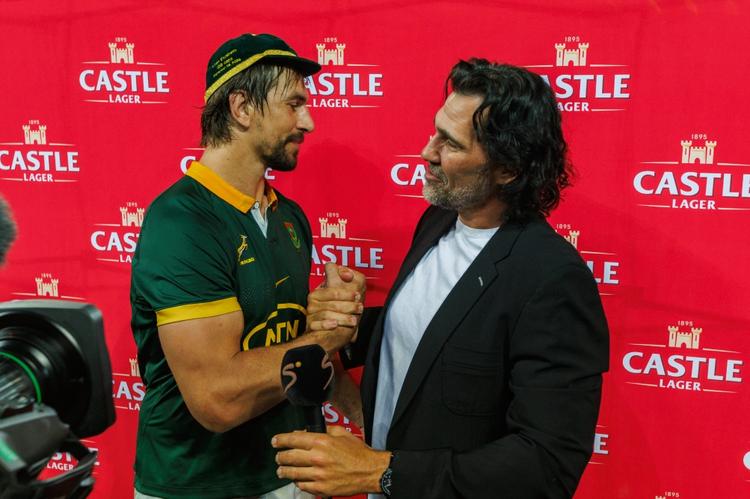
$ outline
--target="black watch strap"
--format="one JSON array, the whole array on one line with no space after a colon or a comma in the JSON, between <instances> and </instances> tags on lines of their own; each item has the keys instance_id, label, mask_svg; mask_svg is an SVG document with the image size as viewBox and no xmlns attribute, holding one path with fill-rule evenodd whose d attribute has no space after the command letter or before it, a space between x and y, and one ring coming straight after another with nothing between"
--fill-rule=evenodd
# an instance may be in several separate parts
<instances>
[{"instance_id":1,"label":"black watch strap","mask_svg":"<svg viewBox=\"0 0 750 499\"><path fill-rule=\"evenodd\" d=\"M395 458L395 453L391 453L391 457L388 466L381 476L380 481L380 485L382 493L386 498L390 498L392 491L392 475L393 471L392 468Z\"/></svg>"}]
</instances>

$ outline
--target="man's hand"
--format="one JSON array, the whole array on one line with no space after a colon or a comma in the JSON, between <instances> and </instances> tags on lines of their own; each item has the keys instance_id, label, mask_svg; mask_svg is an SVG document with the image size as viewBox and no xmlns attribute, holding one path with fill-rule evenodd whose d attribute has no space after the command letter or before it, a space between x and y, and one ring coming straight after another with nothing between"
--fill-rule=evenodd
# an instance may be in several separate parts
<instances>
[{"instance_id":1,"label":"man's hand","mask_svg":"<svg viewBox=\"0 0 750 499\"><path fill-rule=\"evenodd\" d=\"M278 451L276 461L279 466L277 472L279 477L293 480L300 489L313 494L327 496L348 496L360 493L380 493L380 478L389 465L391 453L372 449L358 438L339 426L328 427L328 434L297 432L276 435L272 440L272 446L277 449L290 449Z\"/></svg>"},{"instance_id":2,"label":"man's hand","mask_svg":"<svg viewBox=\"0 0 750 499\"><path fill-rule=\"evenodd\" d=\"M356 337L356 329L362 312L366 288L365 277L362 273L329 262L325 266L326 280L308 296L307 317L308 331L325 331L333 329L340 330L345 327L351 336L350 341L354 341Z\"/></svg>"}]
</instances>

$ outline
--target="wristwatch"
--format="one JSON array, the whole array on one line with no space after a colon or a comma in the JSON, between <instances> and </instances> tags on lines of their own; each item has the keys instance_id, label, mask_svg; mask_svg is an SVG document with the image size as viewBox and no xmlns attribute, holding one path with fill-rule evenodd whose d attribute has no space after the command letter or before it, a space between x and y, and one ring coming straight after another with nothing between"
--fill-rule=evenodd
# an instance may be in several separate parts
<instances>
[{"instance_id":1,"label":"wristwatch","mask_svg":"<svg viewBox=\"0 0 750 499\"><path fill-rule=\"evenodd\" d=\"M381 476L380 481L380 485L382 493L386 498L391 498L392 476L392 466L395 459L395 453L391 453L390 461L388 466Z\"/></svg>"}]
</instances>

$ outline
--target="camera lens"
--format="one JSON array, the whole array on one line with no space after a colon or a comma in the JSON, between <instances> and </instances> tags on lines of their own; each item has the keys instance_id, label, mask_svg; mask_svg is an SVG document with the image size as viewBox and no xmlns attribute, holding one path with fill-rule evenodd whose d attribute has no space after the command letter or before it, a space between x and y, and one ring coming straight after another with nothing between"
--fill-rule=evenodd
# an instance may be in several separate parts
<instances>
[{"instance_id":1,"label":"camera lens","mask_svg":"<svg viewBox=\"0 0 750 499\"><path fill-rule=\"evenodd\" d=\"M87 408L86 395L88 391L86 369L82 356L68 332L60 326L31 312L16 312L0 316L0 409L6 414L27 406L33 401L43 403L55 409L63 421L78 421L83 417Z\"/></svg>"},{"instance_id":2,"label":"camera lens","mask_svg":"<svg viewBox=\"0 0 750 499\"><path fill-rule=\"evenodd\" d=\"M38 384L31 369L20 359L12 355L5 352L0 352L0 417L4 417L9 416L26 407L35 401L41 401L39 390L37 390Z\"/></svg>"}]
</instances>

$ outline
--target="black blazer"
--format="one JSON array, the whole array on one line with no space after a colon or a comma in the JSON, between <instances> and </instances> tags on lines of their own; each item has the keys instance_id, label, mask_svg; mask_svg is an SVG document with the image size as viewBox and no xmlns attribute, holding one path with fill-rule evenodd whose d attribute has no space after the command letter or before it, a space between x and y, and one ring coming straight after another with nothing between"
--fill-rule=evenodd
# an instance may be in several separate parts
<instances>
[{"instance_id":1,"label":"black blazer","mask_svg":"<svg viewBox=\"0 0 750 499\"><path fill-rule=\"evenodd\" d=\"M429 324L411 362L396 405L386 449L394 451L392 497L396 499L439 498L497 498L518 499L571 497L591 454L601 394L601 373L608 369L608 329L594 277L571 244L558 235L542 218L523 224L506 224L494 235L453 288ZM367 440L372 432L384 314L394 294L428 249L455 225L457 213L430 206L418 223L411 246L383 308L365 311L355 352L366 362L361 385ZM424 300L430 300L430 290L425 289Z\"/></svg>"}]
</instances>

